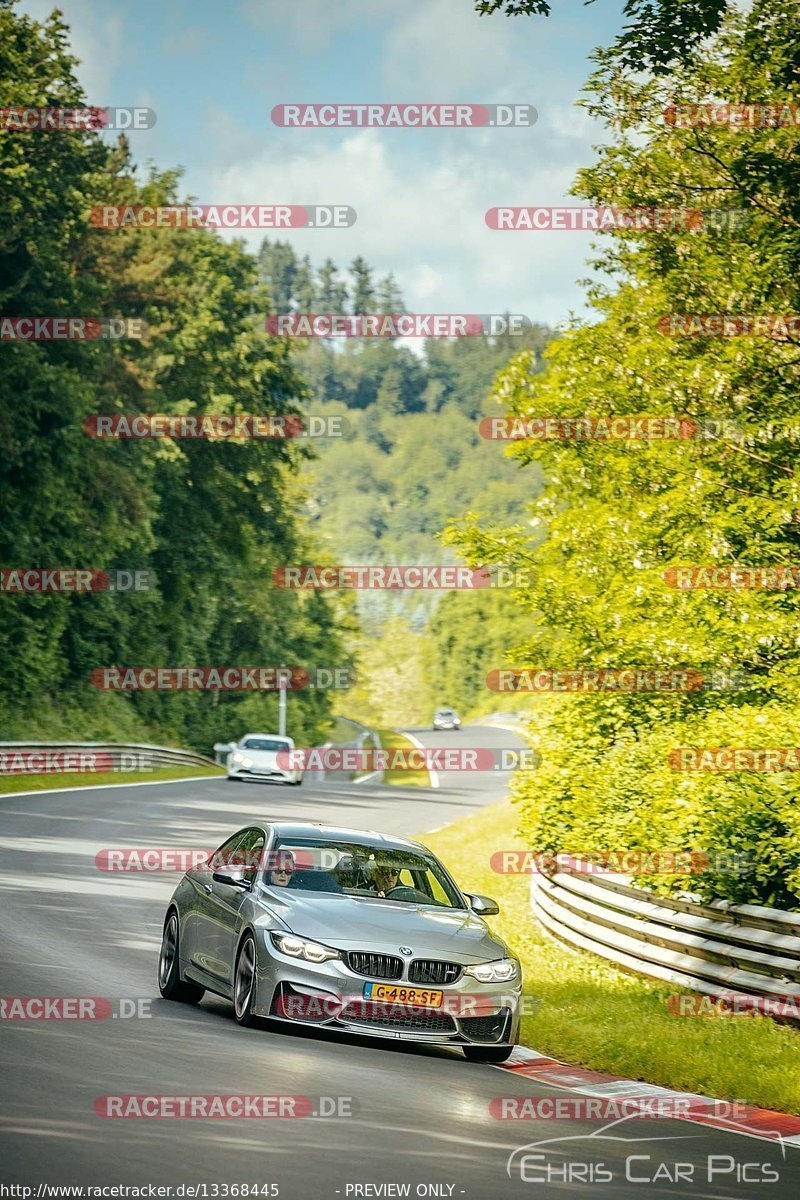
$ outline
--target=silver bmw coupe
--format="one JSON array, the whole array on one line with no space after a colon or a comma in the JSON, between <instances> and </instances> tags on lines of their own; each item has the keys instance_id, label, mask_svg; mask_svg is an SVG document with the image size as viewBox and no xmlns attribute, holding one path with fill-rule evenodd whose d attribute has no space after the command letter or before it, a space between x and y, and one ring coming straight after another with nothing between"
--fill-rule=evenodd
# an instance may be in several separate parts
<instances>
[{"instance_id":1,"label":"silver bmw coupe","mask_svg":"<svg viewBox=\"0 0 800 1200\"><path fill-rule=\"evenodd\" d=\"M312 823L281 822L245 827L228 839L200 868L188 871L174 892L166 911L159 964L159 988L164 998L197 1004L207 990L232 1000L236 1020L244 1026L265 1018L326 1027L358 1034L461 1047L470 1061L504 1062L518 1041L522 984L520 963L483 920L499 911L495 902L483 896L462 892L436 857L418 841Z\"/></svg>"}]
</instances>

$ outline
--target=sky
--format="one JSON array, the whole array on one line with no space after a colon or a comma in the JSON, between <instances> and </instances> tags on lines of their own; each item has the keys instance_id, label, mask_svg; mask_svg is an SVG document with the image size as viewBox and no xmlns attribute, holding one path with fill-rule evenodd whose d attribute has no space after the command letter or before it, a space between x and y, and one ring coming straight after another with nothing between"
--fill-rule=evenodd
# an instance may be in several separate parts
<instances>
[{"instance_id":1,"label":"sky","mask_svg":"<svg viewBox=\"0 0 800 1200\"><path fill-rule=\"evenodd\" d=\"M554 15L543 17L479 17L468 0L160 0L59 0L80 64L78 73L91 105L147 105L158 114L154 128L130 133L134 159L163 168L182 166L184 190L202 204L348 204L359 214L351 229L291 229L279 235L318 265L329 255L341 268L362 254L380 275L394 271L409 310L424 312L514 312L553 326L585 311L582 286L592 235L577 231L493 231L484 224L485 210L498 205L558 205L579 203L568 194L577 168L590 162L606 131L574 105L592 68L589 58L595 46L609 44L622 25L622 0L554 0ZM532 128L480 129L293 129L274 126L269 113L277 103L403 102L527 103L535 106L539 118ZM41 20L54 4L24 0L19 9ZM240 234L256 250L265 232Z\"/></svg>"}]
</instances>

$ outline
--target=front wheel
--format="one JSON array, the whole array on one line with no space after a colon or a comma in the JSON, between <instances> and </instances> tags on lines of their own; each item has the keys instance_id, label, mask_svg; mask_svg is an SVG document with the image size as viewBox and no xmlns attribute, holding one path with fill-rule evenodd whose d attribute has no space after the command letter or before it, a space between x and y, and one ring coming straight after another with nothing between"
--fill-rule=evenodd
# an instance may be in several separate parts
<instances>
[{"instance_id":1,"label":"front wheel","mask_svg":"<svg viewBox=\"0 0 800 1200\"><path fill-rule=\"evenodd\" d=\"M234 1013L236 1021L242 1026L251 1026L256 1022L252 1012L256 988L256 948L253 936L248 933L241 943L237 957L234 978Z\"/></svg>"},{"instance_id":2,"label":"front wheel","mask_svg":"<svg viewBox=\"0 0 800 1200\"><path fill-rule=\"evenodd\" d=\"M464 1054L467 1060L473 1062L492 1063L497 1064L505 1062L510 1056L514 1047L510 1046L473 1046L463 1046Z\"/></svg>"},{"instance_id":3,"label":"front wheel","mask_svg":"<svg viewBox=\"0 0 800 1200\"><path fill-rule=\"evenodd\" d=\"M169 915L164 927L159 962L159 990L164 999L196 1005L202 999L205 989L198 985L181 980L179 961L179 935L177 912L172 911Z\"/></svg>"}]
</instances>

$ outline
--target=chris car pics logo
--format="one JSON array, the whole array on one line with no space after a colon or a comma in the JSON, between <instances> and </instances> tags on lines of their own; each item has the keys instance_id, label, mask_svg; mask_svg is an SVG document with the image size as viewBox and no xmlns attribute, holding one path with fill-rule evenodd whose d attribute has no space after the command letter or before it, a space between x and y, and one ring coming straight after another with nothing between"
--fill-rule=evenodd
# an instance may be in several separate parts
<instances>
[{"instance_id":1,"label":"chris car pics logo","mask_svg":"<svg viewBox=\"0 0 800 1200\"><path fill-rule=\"evenodd\" d=\"M633 1132L628 1122L635 1118L633 1113L590 1132L531 1142L513 1151L507 1162L507 1176L529 1184L573 1185L578 1184L601 1185L616 1183L646 1185L675 1184L682 1190L711 1184L744 1187L776 1182L781 1178L777 1160L786 1156L781 1135L776 1133L777 1150L772 1147L765 1154L753 1149L749 1141L742 1139L742 1153L698 1153L697 1146L683 1150L671 1144L704 1141L708 1133L699 1129L695 1132L663 1136L624 1136ZM734 1132L745 1132L735 1121L721 1121L719 1126Z\"/></svg>"}]
</instances>

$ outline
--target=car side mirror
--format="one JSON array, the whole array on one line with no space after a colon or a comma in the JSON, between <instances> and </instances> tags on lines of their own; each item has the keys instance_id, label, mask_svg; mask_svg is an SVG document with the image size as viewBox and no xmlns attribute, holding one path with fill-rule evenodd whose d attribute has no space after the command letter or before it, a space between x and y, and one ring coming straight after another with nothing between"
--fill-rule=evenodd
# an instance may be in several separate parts
<instances>
[{"instance_id":1,"label":"car side mirror","mask_svg":"<svg viewBox=\"0 0 800 1200\"><path fill-rule=\"evenodd\" d=\"M244 870L240 868L235 868L227 871L214 871L212 874L213 881L230 886L250 890L250 883L245 876Z\"/></svg>"},{"instance_id":2,"label":"car side mirror","mask_svg":"<svg viewBox=\"0 0 800 1200\"><path fill-rule=\"evenodd\" d=\"M482 895L476 894L464 893L470 908L475 914L482 916L493 916L499 913L499 906L494 899Z\"/></svg>"}]
</instances>

